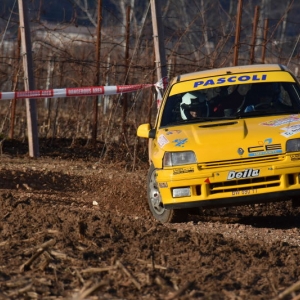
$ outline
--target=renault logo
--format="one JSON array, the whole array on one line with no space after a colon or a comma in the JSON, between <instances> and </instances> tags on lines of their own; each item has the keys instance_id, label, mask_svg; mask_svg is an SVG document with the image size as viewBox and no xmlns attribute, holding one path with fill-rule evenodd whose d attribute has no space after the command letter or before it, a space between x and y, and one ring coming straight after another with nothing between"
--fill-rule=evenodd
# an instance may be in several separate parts
<instances>
[{"instance_id":1,"label":"renault logo","mask_svg":"<svg viewBox=\"0 0 300 300\"><path fill-rule=\"evenodd\" d=\"M237 151L239 155L243 155L244 154L244 150L242 148L238 148L238 151Z\"/></svg>"}]
</instances>

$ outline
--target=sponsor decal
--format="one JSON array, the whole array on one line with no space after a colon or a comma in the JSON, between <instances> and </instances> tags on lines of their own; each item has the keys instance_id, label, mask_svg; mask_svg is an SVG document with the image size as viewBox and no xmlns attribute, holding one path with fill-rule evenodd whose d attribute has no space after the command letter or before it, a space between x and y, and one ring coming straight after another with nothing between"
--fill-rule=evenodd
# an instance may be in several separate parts
<instances>
[{"instance_id":1,"label":"sponsor decal","mask_svg":"<svg viewBox=\"0 0 300 300\"><path fill-rule=\"evenodd\" d=\"M192 173L194 172L194 168L190 167L188 168L177 168L173 170L173 174L175 175L187 173Z\"/></svg>"},{"instance_id":2,"label":"sponsor decal","mask_svg":"<svg viewBox=\"0 0 300 300\"><path fill-rule=\"evenodd\" d=\"M189 140L186 138L184 139L177 139L172 142L176 144L174 145L177 147L184 147L184 144Z\"/></svg>"},{"instance_id":3,"label":"sponsor decal","mask_svg":"<svg viewBox=\"0 0 300 300\"><path fill-rule=\"evenodd\" d=\"M291 157L292 162L293 161L300 160L300 154L292 154Z\"/></svg>"},{"instance_id":4,"label":"sponsor decal","mask_svg":"<svg viewBox=\"0 0 300 300\"><path fill-rule=\"evenodd\" d=\"M261 123L260 124L260 125L272 127L275 127L291 123L295 122L299 122L300 121L300 117L297 115L293 115L286 117L268 121Z\"/></svg>"},{"instance_id":5,"label":"sponsor decal","mask_svg":"<svg viewBox=\"0 0 300 300\"><path fill-rule=\"evenodd\" d=\"M257 143L260 145L256 146L248 147L248 156L251 157L257 156L270 155L275 154L282 153L282 149L281 144L270 144L272 143L272 139L270 138L268 138L263 141L264 142L260 141Z\"/></svg>"},{"instance_id":6,"label":"sponsor decal","mask_svg":"<svg viewBox=\"0 0 300 300\"><path fill-rule=\"evenodd\" d=\"M200 86L208 86L224 84L229 83L239 82L256 81L266 81L267 77L267 75L265 74L256 74L252 75L237 75L239 76L234 75L230 76L215 78L208 79L204 81L198 81L194 83L194 88L196 88Z\"/></svg>"},{"instance_id":7,"label":"sponsor decal","mask_svg":"<svg viewBox=\"0 0 300 300\"><path fill-rule=\"evenodd\" d=\"M173 131L170 131L166 132L166 135L176 134L180 134L181 132L181 130L177 130Z\"/></svg>"},{"instance_id":8,"label":"sponsor decal","mask_svg":"<svg viewBox=\"0 0 300 300\"><path fill-rule=\"evenodd\" d=\"M227 180L240 179L248 178L257 177L259 176L260 170L258 169L246 169L243 171L238 171L240 172L232 171L231 171L228 173Z\"/></svg>"},{"instance_id":9,"label":"sponsor decal","mask_svg":"<svg viewBox=\"0 0 300 300\"><path fill-rule=\"evenodd\" d=\"M161 148L167 144L169 143L168 139L162 134L158 137L158 144Z\"/></svg>"},{"instance_id":10,"label":"sponsor decal","mask_svg":"<svg viewBox=\"0 0 300 300\"><path fill-rule=\"evenodd\" d=\"M300 131L300 124L294 124L296 125L292 125L288 127L280 128L281 130L285 130L284 131L281 135L287 138L288 138L294 135L299 133Z\"/></svg>"}]
</instances>

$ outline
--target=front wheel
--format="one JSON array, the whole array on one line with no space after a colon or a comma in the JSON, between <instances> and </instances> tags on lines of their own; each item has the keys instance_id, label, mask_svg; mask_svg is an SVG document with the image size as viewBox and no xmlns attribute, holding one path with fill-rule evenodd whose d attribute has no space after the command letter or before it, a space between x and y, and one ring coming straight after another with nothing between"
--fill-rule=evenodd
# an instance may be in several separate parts
<instances>
[{"instance_id":1,"label":"front wheel","mask_svg":"<svg viewBox=\"0 0 300 300\"><path fill-rule=\"evenodd\" d=\"M154 218L162 223L169 223L182 222L186 221L188 215L186 209L165 209L163 205L161 197L156 179L156 171L153 164L151 164L148 174L147 182L148 202L149 207L152 214Z\"/></svg>"},{"instance_id":2,"label":"front wheel","mask_svg":"<svg viewBox=\"0 0 300 300\"><path fill-rule=\"evenodd\" d=\"M299 208L300 206L300 199L298 198L292 198L292 207L295 208Z\"/></svg>"}]
</instances>

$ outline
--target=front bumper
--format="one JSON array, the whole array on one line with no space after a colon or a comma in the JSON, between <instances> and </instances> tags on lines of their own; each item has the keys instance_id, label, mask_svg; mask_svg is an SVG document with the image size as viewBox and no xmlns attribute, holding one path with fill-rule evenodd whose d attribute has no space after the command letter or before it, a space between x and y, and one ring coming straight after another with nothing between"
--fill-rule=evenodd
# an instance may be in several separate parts
<instances>
[{"instance_id":1,"label":"front bumper","mask_svg":"<svg viewBox=\"0 0 300 300\"><path fill-rule=\"evenodd\" d=\"M295 162L287 162L276 165L256 165L231 169L225 168L210 172L198 170L197 166L187 166L180 168L157 170L157 176L156 178L164 207L169 209L174 208L188 207L207 206L213 207L218 206L235 205L251 203L257 203L273 201L277 201L286 198L300 196L300 165ZM174 197L173 189L190 189L189 196L183 197Z\"/></svg>"}]
</instances>

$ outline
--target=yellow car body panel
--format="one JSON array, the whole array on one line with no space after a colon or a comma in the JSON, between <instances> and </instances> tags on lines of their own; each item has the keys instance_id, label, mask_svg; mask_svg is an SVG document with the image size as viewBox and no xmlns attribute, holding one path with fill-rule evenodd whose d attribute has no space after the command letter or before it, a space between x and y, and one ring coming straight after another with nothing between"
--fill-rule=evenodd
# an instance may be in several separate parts
<instances>
[{"instance_id":1,"label":"yellow car body panel","mask_svg":"<svg viewBox=\"0 0 300 300\"><path fill-rule=\"evenodd\" d=\"M157 185L163 207L169 209L202 206L220 206L271 201L300 196L300 90L298 81L292 73L284 66L272 64L273 65L256 65L224 68L181 75L171 80L159 110L155 126L148 137L152 139L149 159L155 168ZM249 113L244 106L250 87L263 82L270 82L280 88L276 93L280 94L281 107L274 110L273 106L260 112L258 104L252 105L256 110ZM177 113L182 116L182 95L195 92L201 92L206 96L207 116L196 121L192 120L180 121L172 116ZM222 114L218 117L212 116L216 109L208 107L221 95L217 94L222 87L231 88L240 90L241 107L229 110L235 113L229 117ZM187 153L194 153L196 161L177 164L167 163L166 154L179 155ZM171 110L171 101L178 102ZM141 137L146 135L144 130Z\"/></svg>"}]
</instances>

